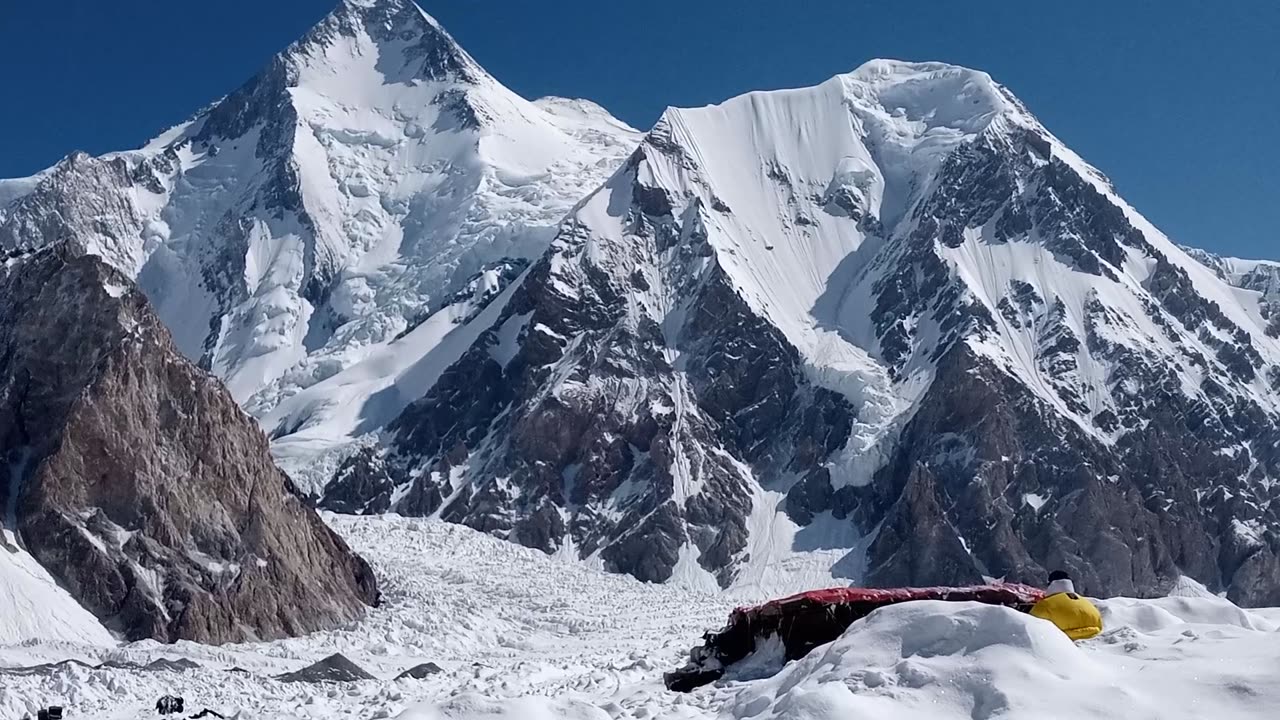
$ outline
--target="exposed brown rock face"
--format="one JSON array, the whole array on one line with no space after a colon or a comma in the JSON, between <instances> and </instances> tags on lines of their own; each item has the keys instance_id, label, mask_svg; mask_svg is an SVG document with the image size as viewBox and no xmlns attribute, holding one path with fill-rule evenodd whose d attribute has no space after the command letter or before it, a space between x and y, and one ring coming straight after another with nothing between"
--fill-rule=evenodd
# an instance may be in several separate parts
<instances>
[{"instance_id":1,"label":"exposed brown rock face","mask_svg":"<svg viewBox=\"0 0 1280 720\"><path fill-rule=\"evenodd\" d=\"M271 461L266 437L219 383L177 352L168 333L134 284L98 259L60 245L8 262L0 272L0 448L9 462L0 466L0 495L28 550L85 606L129 639L188 640L217 643L296 635L353 620L378 599L372 571L320 519Z\"/></svg>"}]
</instances>

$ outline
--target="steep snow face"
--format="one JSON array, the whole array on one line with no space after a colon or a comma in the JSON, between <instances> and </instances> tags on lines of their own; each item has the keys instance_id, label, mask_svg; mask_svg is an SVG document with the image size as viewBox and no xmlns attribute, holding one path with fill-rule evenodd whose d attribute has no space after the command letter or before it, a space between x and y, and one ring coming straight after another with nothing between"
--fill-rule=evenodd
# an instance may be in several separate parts
<instances>
[{"instance_id":1,"label":"steep snow face","mask_svg":"<svg viewBox=\"0 0 1280 720\"><path fill-rule=\"evenodd\" d=\"M264 414L285 398L366 358L441 307L442 302L497 260L536 258L550 241L554 224L575 201L605 178L638 141L638 134L589 102L552 99L531 104L494 81L431 17L407 0L347 1L244 86L186 123L161 135L141 150L93 158L78 153L31 181L8 181L0 190L0 245L27 248L66 239L81 243L139 281L186 354L219 374L251 413Z\"/></svg>"},{"instance_id":2,"label":"steep snow face","mask_svg":"<svg viewBox=\"0 0 1280 720\"><path fill-rule=\"evenodd\" d=\"M5 611L0 621L0 647L34 640L110 646L115 642L113 637L91 613L85 609L22 547L10 519L6 519L4 527L0 529L0 605Z\"/></svg>"},{"instance_id":3,"label":"steep snow face","mask_svg":"<svg viewBox=\"0 0 1280 720\"><path fill-rule=\"evenodd\" d=\"M884 247L905 214L930 193L932 180L947 155L986 129L996 117L1016 109L986 74L948 65L874 61L849 74L809 89L749 94L709 108L668 111L649 136L637 182L662 188L678 203L677 214L695 201L706 217L708 241L738 294L800 352L811 380L846 396L859 407L857 426L838 470L842 483L866 484L879 463L877 447L928 380L911 371L909 381L896 390L876 354L875 329L864 305L873 291L857 282L875 277L864 268Z\"/></svg>"},{"instance_id":4,"label":"steep snow face","mask_svg":"<svg viewBox=\"0 0 1280 720\"><path fill-rule=\"evenodd\" d=\"M646 579L769 585L767 566L782 561L807 578L821 550L832 575L890 583L980 580L985 575L1040 581L1048 563L1076 566L1085 585L1120 592L1156 592L1185 571L1249 604L1266 602L1280 587L1257 578L1280 561L1267 531L1280 521L1270 509L1280 434L1280 348L1258 289L1241 289L1176 246L1118 197L1105 178L1047 132L1014 97L983 73L947 65L877 61L811 89L749 94L714 107L668 111L623 168L568 215L550 249L481 321L485 329L452 336L472 342L382 434L379 445L341 463L325 502L345 510L438 514L552 552L570 552Z\"/></svg>"}]
</instances>

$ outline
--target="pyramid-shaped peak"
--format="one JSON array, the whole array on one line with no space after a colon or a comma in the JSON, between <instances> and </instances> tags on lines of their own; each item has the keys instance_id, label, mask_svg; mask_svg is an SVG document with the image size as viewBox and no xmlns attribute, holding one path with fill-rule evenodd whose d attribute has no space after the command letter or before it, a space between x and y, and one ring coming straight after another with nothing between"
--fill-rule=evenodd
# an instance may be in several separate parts
<instances>
[{"instance_id":1,"label":"pyramid-shaped peak","mask_svg":"<svg viewBox=\"0 0 1280 720\"><path fill-rule=\"evenodd\" d=\"M445 33L438 22L410 0L342 0L331 15L362 23L368 30L399 31L413 34L438 33Z\"/></svg>"},{"instance_id":2,"label":"pyramid-shaped peak","mask_svg":"<svg viewBox=\"0 0 1280 720\"><path fill-rule=\"evenodd\" d=\"M383 46L395 46L404 56L406 64L402 71L409 78L426 80L476 82L485 72L438 22L410 0L342 0L336 9L315 26L285 53L290 56L313 55L343 38L356 38L363 34Z\"/></svg>"},{"instance_id":3,"label":"pyramid-shaped peak","mask_svg":"<svg viewBox=\"0 0 1280 720\"><path fill-rule=\"evenodd\" d=\"M326 97L383 84L411 84L424 81L466 86L493 85L497 84L436 21L410 0L341 0L337 7L298 39L273 57L263 70L211 108L198 135L206 139L239 137L255 125L276 114L280 108L292 105L288 90L320 79L316 92ZM478 113L465 101L454 97L453 105L459 114L470 117ZM370 66L377 77L369 75Z\"/></svg>"}]
</instances>

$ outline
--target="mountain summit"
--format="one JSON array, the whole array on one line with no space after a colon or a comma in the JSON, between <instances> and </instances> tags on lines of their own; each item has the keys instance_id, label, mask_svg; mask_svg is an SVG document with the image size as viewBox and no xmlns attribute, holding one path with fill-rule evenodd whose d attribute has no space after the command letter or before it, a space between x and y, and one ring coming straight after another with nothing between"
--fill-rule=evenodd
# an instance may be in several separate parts
<instances>
[{"instance_id":1,"label":"mountain summit","mask_svg":"<svg viewBox=\"0 0 1280 720\"><path fill-rule=\"evenodd\" d=\"M487 270L506 279L543 251L563 213L614 169L639 140L639 134L589 102L551 98L533 103L519 97L494 80L431 18L410 1L345 2L236 91L138 150L95 158L76 153L35 179L5 183L8 204L0 213L0 246L30 249L66 239L80 244L140 282L185 354L220 376L253 413L267 412L284 398L364 358L422 320Z\"/></svg>"}]
</instances>

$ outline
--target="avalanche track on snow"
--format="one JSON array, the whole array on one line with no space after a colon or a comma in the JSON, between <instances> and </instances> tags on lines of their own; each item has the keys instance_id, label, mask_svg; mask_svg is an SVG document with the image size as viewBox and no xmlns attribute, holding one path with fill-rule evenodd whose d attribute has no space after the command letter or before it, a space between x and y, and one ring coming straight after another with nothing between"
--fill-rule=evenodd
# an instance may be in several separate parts
<instances>
[{"instance_id":1,"label":"avalanche track on snow","mask_svg":"<svg viewBox=\"0 0 1280 720\"><path fill-rule=\"evenodd\" d=\"M153 717L155 700L165 693L183 695L191 712L207 707L240 719L396 718L423 720L645 720L829 720L863 716L883 718L1188 718L1265 718L1280 703L1278 611L1244 611L1187 583L1180 598L1102 601L1108 630L1096 640L1074 645L1048 624L1003 608L959 603L915 603L888 608L857 623L840 639L781 670L765 650L736 679L690 694L669 693L661 685L662 672L678 664L701 633L724 622L734 598L678 584L647 584L559 560L456 525L390 516L360 518L329 516L328 521L372 563L386 592L384 605L352 627L291 640L212 647L184 642L169 646L146 642L109 647L38 639L0 646L0 717L19 717L43 704L66 703L72 716L114 720ZM338 651L379 679L342 684L281 683L270 677L306 666ZM404 668L435 662L443 671L423 679L394 679ZM140 668L158 659L195 662L196 669ZM28 672L14 669L81 659Z\"/></svg>"}]
</instances>

